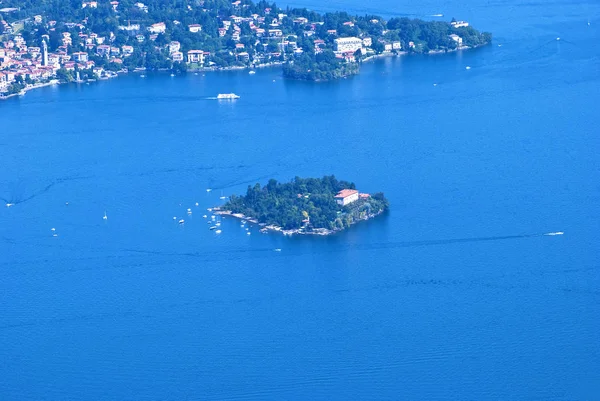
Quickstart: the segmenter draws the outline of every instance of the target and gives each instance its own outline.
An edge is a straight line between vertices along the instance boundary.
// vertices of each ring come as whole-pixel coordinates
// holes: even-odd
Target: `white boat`
[[[219,230],[216,230],[215,233],[217,234],[219,234],[223,231]]]
[[[249,73],[251,75],[253,75],[257,73],[253,70],[250,70]]]
[[[183,219],[179,220],[178,224],[179,223],[180,224],[184,224],[184,220]]]
[[[104,213],[103,220],[107,220],[107,215],[105,211]]]
[[[214,230],[218,227],[215,226],[212,226],[208,229],[213,230]]]
[[[224,94],[218,94],[217,99],[239,99],[240,97],[241,96],[234,94],[236,93],[228,93]]]

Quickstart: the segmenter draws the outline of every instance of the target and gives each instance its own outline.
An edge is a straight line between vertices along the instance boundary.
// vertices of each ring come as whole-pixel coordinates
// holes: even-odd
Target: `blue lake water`
[[[596,2],[536,2],[467,0],[456,4],[431,0],[412,5],[405,1],[378,0],[373,2],[298,0],[289,4],[323,10],[345,9],[357,13],[421,16],[442,13],[495,33],[492,47],[444,56],[388,58],[365,64],[359,76],[338,82],[317,84],[283,81],[279,69],[265,69],[250,77],[246,72],[209,73],[175,78],[167,75],[130,76],[90,85],[44,88],[0,104],[0,198],[21,203],[0,210],[0,398],[5,400],[358,399],[595,399],[600,393],[600,288],[600,161],[597,117],[600,100],[600,5]],[[382,190],[393,204],[390,214],[328,238],[288,238],[245,231],[237,220],[224,220],[220,236],[209,230],[203,215],[223,194],[242,193],[248,184],[333,173],[367,192]],[[242,96],[237,102],[221,102],[209,98],[230,90]],[[564,236],[540,235],[563,230]],[[172,217],[186,219],[182,227]]]

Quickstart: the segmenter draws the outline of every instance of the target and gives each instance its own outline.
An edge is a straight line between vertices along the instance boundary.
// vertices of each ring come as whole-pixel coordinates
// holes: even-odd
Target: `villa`
[[[337,204],[344,206],[356,201],[359,199],[359,194],[358,190],[350,189],[343,189],[334,197],[336,201]]]

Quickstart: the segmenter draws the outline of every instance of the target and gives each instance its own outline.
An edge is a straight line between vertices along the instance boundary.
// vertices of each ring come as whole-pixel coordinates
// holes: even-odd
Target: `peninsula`
[[[272,179],[264,186],[257,184],[248,188],[245,196],[232,195],[222,208],[215,209],[217,214],[230,215],[259,224],[263,227],[261,231],[265,232],[269,230],[279,231],[286,235],[300,234],[327,235],[343,230],[360,221],[364,221],[379,215],[388,210],[389,204],[383,193],[362,193],[357,190],[354,183],[338,180],[333,176],[325,176],[321,178],[303,178],[297,177],[287,183],[280,183]]]
[[[54,82],[80,82],[114,77],[119,73],[134,71],[170,71],[176,74],[191,71],[248,68],[282,64],[284,77],[316,81],[336,79],[358,73],[360,62],[376,56],[413,53],[437,53],[480,46],[491,42],[491,34],[479,32],[464,21],[443,22],[404,18],[385,19],[376,15],[352,16],[345,12],[319,13],[307,9],[291,8],[282,9],[266,1],[255,3],[250,0],[196,0],[182,1],[146,0],[47,1],[31,0],[2,0],[0,12],[0,96],[6,96]]]

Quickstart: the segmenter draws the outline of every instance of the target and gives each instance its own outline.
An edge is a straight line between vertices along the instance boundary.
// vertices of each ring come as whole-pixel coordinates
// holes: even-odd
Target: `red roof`
[[[349,189],[343,189],[334,197],[337,198],[342,198],[342,199],[358,193],[358,191],[357,190]]]

